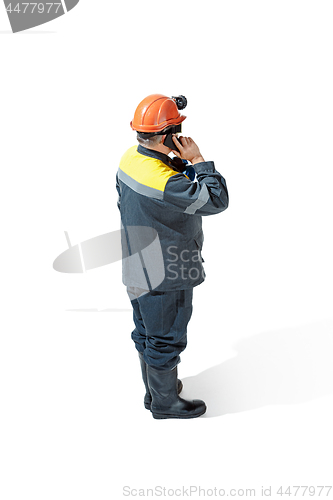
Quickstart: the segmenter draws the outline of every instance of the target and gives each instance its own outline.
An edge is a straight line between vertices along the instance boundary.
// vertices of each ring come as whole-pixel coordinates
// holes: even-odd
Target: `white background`
[[[333,42],[332,1],[265,1],[93,2],[82,0],[75,9],[51,23],[12,35],[4,7],[0,9],[1,76],[1,319],[1,478],[0,495],[3,500],[86,500],[123,498],[123,486],[138,490],[159,486],[174,489],[193,486],[204,488],[256,488],[257,498],[262,488],[272,486],[272,498],[289,498],[275,494],[279,486],[332,485],[333,404],[332,222]],[[121,281],[120,262],[81,274],[61,274],[52,269],[54,259],[68,247],[64,231],[68,231],[72,245],[119,228],[115,175],[121,155],[136,142],[129,125],[138,102],[151,93],[184,94],[189,101],[182,133],[193,136],[206,160],[212,160],[226,179],[231,201],[227,212],[204,219],[206,282],[194,290],[194,311],[188,330],[188,346],[178,367],[186,398],[203,398],[209,407],[205,416],[191,420],[155,420],[143,406],[144,391],[137,354],[130,336],[133,328],[131,306]]]

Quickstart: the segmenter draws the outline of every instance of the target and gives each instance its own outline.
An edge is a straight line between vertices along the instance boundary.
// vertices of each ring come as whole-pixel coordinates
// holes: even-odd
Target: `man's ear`
[[[166,137],[166,134],[165,134],[163,135],[162,136],[161,142],[163,145]]]

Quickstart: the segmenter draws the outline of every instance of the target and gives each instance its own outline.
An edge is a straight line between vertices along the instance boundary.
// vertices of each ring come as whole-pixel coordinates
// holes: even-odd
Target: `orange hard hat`
[[[180,114],[177,105],[177,98],[172,98],[159,94],[152,94],[142,100],[136,109],[133,119],[130,124],[133,130],[144,133],[154,133],[162,131],[169,126],[178,125],[186,119],[186,116]]]

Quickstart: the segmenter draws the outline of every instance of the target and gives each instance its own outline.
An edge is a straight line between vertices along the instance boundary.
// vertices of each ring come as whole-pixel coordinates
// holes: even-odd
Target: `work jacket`
[[[129,148],[121,159],[116,178],[116,184],[119,197],[118,206],[121,216],[123,261],[123,283],[130,287],[137,287],[147,290],[161,291],[187,289],[198,285],[204,281],[205,275],[201,253],[203,243],[202,216],[213,215],[221,212],[228,207],[228,193],[225,179],[215,169],[214,162],[210,161],[197,163],[193,166],[197,177],[192,181],[183,173],[176,170],[170,157],[162,153],[139,145]]]

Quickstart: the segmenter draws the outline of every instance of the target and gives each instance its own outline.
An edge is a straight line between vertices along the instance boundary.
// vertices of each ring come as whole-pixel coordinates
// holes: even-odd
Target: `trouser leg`
[[[181,290],[161,292],[151,292],[142,296],[137,299],[142,322],[145,327],[145,348],[143,352],[143,357],[147,364],[161,370],[168,370],[174,368],[180,361],[180,353],[186,348],[187,342],[187,326],[192,314],[192,307],[193,289]],[[132,334],[132,338],[136,342],[137,350],[141,345],[140,324]]]
[[[145,349],[146,345],[146,330],[145,325],[143,321],[138,300],[139,294],[145,291],[140,289],[131,287],[127,287],[127,292],[130,299],[133,310],[133,320],[135,325],[135,329],[131,332],[131,337],[135,344],[135,346],[139,353],[143,353]]]
[[[141,319],[137,331],[140,329],[140,324],[145,326],[146,341],[144,352],[139,354],[142,368],[144,367],[145,385],[148,385],[151,411],[155,419],[176,418],[193,418],[201,416],[206,410],[206,406],[203,400],[184,400],[178,396],[177,385],[177,365],[180,360],[180,353],[185,349],[187,342],[187,325],[192,315],[192,307],[193,289],[170,292],[151,292],[142,296],[137,299]],[[138,336],[136,332],[133,339],[137,341]],[[145,404],[147,409],[147,400]]]
[[[146,390],[144,401],[144,406],[150,410],[151,396],[147,379],[147,364],[143,356],[146,346],[147,332],[145,324],[143,320],[141,310],[148,306],[148,311],[143,312],[145,316],[150,318],[148,321],[150,334],[153,334],[150,330],[152,321],[156,323],[162,323],[166,324],[165,316],[170,314],[170,318],[180,316],[176,321],[170,320],[170,324],[174,323],[172,327],[172,331],[181,330],[175,338],[184,338],[176,343],[175,348],[178,355],[186,346],[186,329],[192,310],[192,289],[188,295],[182,290],[174,296],[170,302],[174,305],[174,310],[165,310],[164,314],[160,315],[160,319],[156,322],[156,318],[152,318],[152,314],[156,300],[160,302],[160,299],[150,299],[141,303],[143,299],[137,300],[148,292],[137,288],[132,288],[128,287],[127,290],[133,309],[133,317],[135,328],[132,332],[131,337],[139,354],[142,377]],[[181,380],[177,380],[177,393],[179,394],[183,387]],[[186,312],[186,317],[184,322],[183,308]],[[159,324],[159,331],[164,330]],[[185,328],[185,337],[184,334],[184,323],[186,323]],[[174,353],[171,352],[171,356],[175,357]],[[152,341],[153,346],[157,341]],[[161,294],[154,294],[155,297]]]

